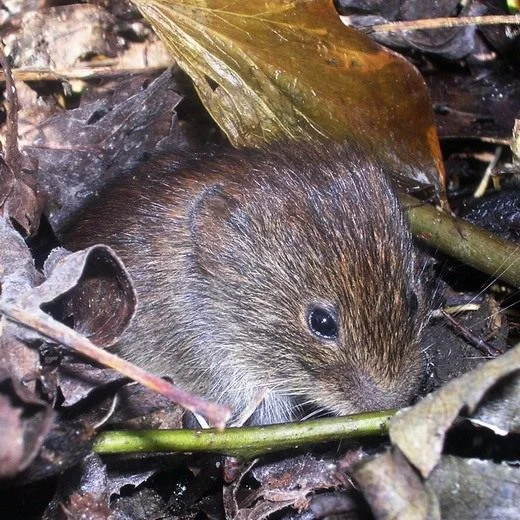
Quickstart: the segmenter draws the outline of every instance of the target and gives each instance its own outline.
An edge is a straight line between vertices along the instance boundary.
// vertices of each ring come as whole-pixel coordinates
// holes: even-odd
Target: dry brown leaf
[[[390,436],[392,441],[406,456],[424,477],[428,476],[439,461],[443,447],[446,433],[462,410],[466,410],[470,416],[489,391],[501,380],[520,370],[520,344],[498,358],[484,364],[475,370],[452,381],[434,393],[427,396],[420,402],[412,408],[397,414],[392,421],[390,428]],[[504,420],[501,412],[499,421]]]
[[[418,71],[399,55],[386,50],[361,33],[342,24],[330,0],[291,0],[243,2],[229,2],[225,0],[133,0],[158,33],[179,63],[191,77],[205,106],[235,146],[258,146],[270,141],[290,138],[312,140],[325,137],[361,143],[371,153],[397,165],[400,171],[419,182],[432,184],[440,190],[443,169],[430,101],[424,82]]]
[[[17,222],[27,235],[32,235],[38,228],[43,205],[42,197],[37,194],[35,177],[28,173],[35,170],[35,163],[21,154],[18,145],[18,101],[16,88],[9,62],[0,47],[0,62],[6,82],[6,91],[7,125],[5,140],[5,150],[0,159],[0,214]]]
[[[37,160],[39,166],[38,177],[38,190],[48,198],[46,214],[54,230],[58,231],[66,225],[73,214],[78,211],[88,196],[97,192],[111,178],[131,169],[142,158],[143,154],[156,152],[173,144],[182,144],[183,138],[176,119],[175,108],[181,99],[171,73],[167,72],[149,84],[150,77],[137,76],[120,85],[117,90],[75,109],[53,116],[26,133],[21,144],[26,154]]]
[[[33,287],[41,283],[42,278],[36,269],[30,252],[26,244],[20,235],[6,219],[0,217],[0,293],[3,299],[7,298],[16,299],[26,292],[28,287]],[[0,365],[6,369],[14,380],[19,381],[29,375],[36,373],[38,368],[39,356],[38,351],[17,338],[17,327],[0,316]]]
[[[27,468],[37,457],[41,447],[53,425],[54,413],[50,405],[39,398],[16,380],[10,377],[4,368],[0,367],[0,479],[13,477]]]
[[[105,246],[99,245],[72,254],[63,249],[54,250],[49,256],[43,269],[47,280],[27,296],[32,302],[39,303],[42,309],[54,308],[58,307],[62,313],[59,318],[64,319],[73,316],[75,329],[98,345],[107,347],[115,343],[123,333],[133,316],[137,305],[137,297],[128,273],[122,262],[113,250]]]
[[[424,486],[421,478],[417,473],[408,463],[398,449],[360,464],[354,475],[366,499],[369,503],[376,519],[381,520],[397,519],[402,520],[440,520],[439,504],[436,496]]]
[[[444,456],[428,480],[428,487],[436,492],[439,498],[441,518],[462,520],[485,519],[516,520],[519,516],[520,492],[520,468],[503,463],[496,463],[490,460],[466,459],[450,456]]]

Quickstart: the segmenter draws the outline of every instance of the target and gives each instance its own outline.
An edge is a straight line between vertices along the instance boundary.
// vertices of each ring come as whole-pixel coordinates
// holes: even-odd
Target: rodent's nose
[[[359,380],[359,390],[353,395],[360,412],[397,408],[409,405],[419,392],[419,384],[417,384],[411,379],[403,381],[397,381],[392,384],[378,382],[371,377],[365,377]]]

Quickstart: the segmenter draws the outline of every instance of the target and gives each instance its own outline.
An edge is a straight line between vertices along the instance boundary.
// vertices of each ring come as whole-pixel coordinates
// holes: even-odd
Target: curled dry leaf
[[[26,311],[42,314],[41,309],[55,312],[59,309],[74,313],[75,322],[81,331],[89,334],[102,344],[110,344],[116,341],[127,325],[132,317],[136,306],[136,296],[124,266],[112,250],[105,246],[96,246],[69,255],[64,249],[56,250],[48,259],[44,270],[48,278],[40,285],[32,286],[25,280],[20,280],[16,274],[5,279],[3,286],[3,292],[1,300]],[[41,338],[39,334],[24,327],[17,327],[17,337],[30,341]],[[93,301],[97,301],[95,307],[89,307]]]
[[[110,346],[118,340],[134,315],[137,302],[137,297],[128,273],[116,253],[106,246],[99,245],[72,254],[62,249],[54,250],[49,256],[43,269],[47,280],[37,288],[30,297],[32,301],[40,301],[44,309],[59,312],[61,320],[73,318],[75,329],[95,343],[102,346]]]
[[[423,80],[417,70],[402,57],[386,50],[361,33],[342,24],[330,0],[230,2],[223,0],[133,0],[158,33],[183,69],[190,75],[205,106],[235,146],[258,146],[275,140],[292,139],[314,140],[325,136],[340,141],[347,140],[359,143],[382,161],[397,163],[398,169],[419,183],[432,184],[442,193],[443,168],[430,100]]]
[[[92,436],[92,429],[89,434],[83,427],[73,424],[53,425],[53,412],[50,404],[42,400],[18,381],[24,379],[27,385],[34,388],[39,372],[39,351],[28,344],[40,340],[40,336],[2,317],[2,325],[0,343],[0,368],[2,375],[0,399],[0,421],[3,426],[0,430],[0,477],[17,477],[19,482],[27,482],[52,475],[75,463],[83,456],[75,443],[80,441],[87,451],[90,445],[84,442]],[[42,276],[36,271],[30,252],[21,237],[5,219],[0,219],[0,266],[1,304],[16,305],[28,312],[45,316],[40,308],[69,294],[92,264],[98,271],[98,276],[109,279],[110,267],[115,271],[118,266],[116,259],[111,263],[105,258],[111,254],[104,248],[97,248],[67,257],[62,250],[62,255],[54,254],[50,260],[52,268],[47,269],[48,280],[42,283]],[[111,338],[121,330],[131,317],[135,303],[135,296],[126,278],[127,299],[120,294],[113,295],[112,308],[117,310],[126,305],[125,312],[115,313],[111,322],[104,314],[102,338],[107,339],[109,324]],[[123,267],[118,281],[125,278]],[[107,289],[104,296],[110,298],[110,293]],[[90,316],[94,316],[94,311],[90,310]],[[103,265],[103,270],[95,263]],[[100,323],[95,318],[91,322]]]
[[[488,392],[503,380],[514,373],[518,376],[520,368],[520,344],[498,358],[488,362],[459,378],[452,381],[434,393],[427,396],[412,408],[397,414],[392,421],[390,428],[390,436],[392,441],[405,455],[413,466],[419,470],[423,477],[427,477],[438,462],[443,448],[446,432],[452,425],[457,416],[463,411],[471,416],[479,405],[484,406],[483,398],[487,397]],[[518,396],[508,401],[516,408]],[[503,424],[503,414],[498,418],[499,424]],[[514,389],[518,389],[520,385],[515,385]],[[488,415],[488,421],[494,420]]]

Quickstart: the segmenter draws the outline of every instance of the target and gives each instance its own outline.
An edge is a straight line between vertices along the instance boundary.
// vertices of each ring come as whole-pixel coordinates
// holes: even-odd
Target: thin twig
[[[195,413],[199,413],[205,416],[209,422],[218,428],[223,428],[230,415],[230,411],[227,407],[206,401],[173,385],[160,377],[156,376],[129,362],[96,346],[86,338],[72,329],[42,312],[38,313],[27,311],[15,305],[6,302],[0,304],[0,312],[10,319],[32,330],[36,331],[42,335],[68,347],[78,353],[116,370],[122,374],[165,396],[185,408]]]
[[[168,67],[164,66],[144,67],[136,68],[115,68],[115,66],[97,66],[95,67],[80,67],[69,69],[51,70],[53,69],[14,69],[13,73],[17,80],[26,82],[47,81],[58,81],[65,82],[73,80],[84,80],[102,78],[108,78],[141,74],[150,74],[162,72]],[[0,70],[0,84],[6,81],[6,77]]]
[[[455,331],[470,343],[473,347],[486,356],[495,357],[502,353],[492,345],[479,336],[475,334],[465,326],[456,320],[446,312],[442,312],[442,315],[447,322],[452,326]]]
[[[408,21],[398,21],[373,25],[364,29],[370,33],[393,32],[402,32],[414,30],[429,30],[477,25],[516,25],[520,24],[520,15],[490,15],[486,16],[452,17],[424,19]]]
[[[2,68],[2,73],[4,77],[6,85],[7,123],[5,161],[17,177],[21,168],[21,154],[18,147],[18,110],[19,110],[17,93],[11,68],[8,59],[4,53],[2,45],[0,45],[0,64]]]

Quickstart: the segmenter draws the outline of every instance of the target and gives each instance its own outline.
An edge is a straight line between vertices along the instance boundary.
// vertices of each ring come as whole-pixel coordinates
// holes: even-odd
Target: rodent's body
[[[188,159],[173,155],[158,156],[112,186],[101,198],[89,205],[66,236],[65,244],[75,249],[98,243],[109,244],[120,254],[135,281],[138,297],[138,313],[116,349],[122,356],[208,398],[230,405],[238,413],[266,389],[267,395],[252,419],[259,424],[298,418],[306,406],[341,414],[406,405],[417,393],[424,368],[418,340],[426,316],[412,241],[396,196],[382,170],[358,153],[336,147],[296,145],[265,151],[234,151]]]

